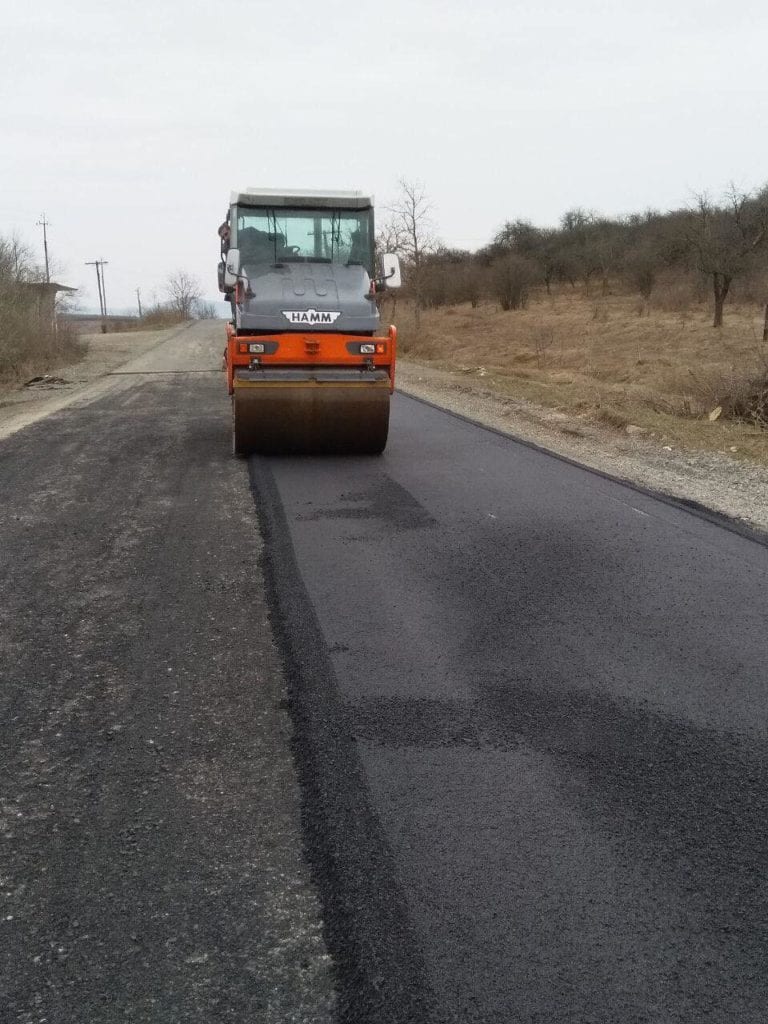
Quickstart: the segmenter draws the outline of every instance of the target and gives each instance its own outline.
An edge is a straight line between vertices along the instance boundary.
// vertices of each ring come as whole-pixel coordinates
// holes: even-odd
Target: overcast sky
[[[569,207],[580,206],[611,214],[684,205],[699,190],[717,195],[731,180],[747,190],[768,181],[768,6],[749,0],[734,5],[712,0],[525,0],[440,0],[325,0],[321,3],[170,0],[134,0],[120,9],[102,0],[3,4],[0,27],[0,235],[16,230],[30,243],[42,247],[36,222],[45,210],[59,280],[79,287],[83,307],[97,306],[94,271],[83,263],[102,256],[109,261],[106,281],[110,307],[134,304],[136,286],[148,302],[177,267],[197,275],[210,298],[216,298],[217,227],[226,211],[230,189],[242,187],[355,188],[374,193],[381,207],[394,193],[398,176],[421,180],[433,202],[439,234],[446,243],[471,248],[484,244],[505,220],[519,217],[553,225]]]

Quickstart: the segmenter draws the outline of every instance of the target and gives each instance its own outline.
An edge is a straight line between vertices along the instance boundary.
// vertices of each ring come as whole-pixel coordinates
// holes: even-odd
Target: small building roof
[[[21,286],[38,292],[42,294],[51,293],[55,293],[59,291],[76,292],[77,288],[72,287],[53,282],[20,282]]]

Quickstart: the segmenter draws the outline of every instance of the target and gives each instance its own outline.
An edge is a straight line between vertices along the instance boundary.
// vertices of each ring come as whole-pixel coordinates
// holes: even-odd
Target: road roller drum
[[[390,379],[385,371],[336,370],[313,372],[309,377],[303,370],[272,370],[259,372],[242,371],[235,373],[233,398],[233,446],[236,454],[380,454],[386,446],[389,425]]]

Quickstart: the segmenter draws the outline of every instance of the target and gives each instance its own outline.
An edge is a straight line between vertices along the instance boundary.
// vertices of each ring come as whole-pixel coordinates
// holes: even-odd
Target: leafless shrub
[[[698,278],[690,274],[670,273],[660,277],[653,292],[653,306],[667,312],[685,312],[704,300],[698,287]]]
[[[460,289],[462,296],[462,301],[468,301],[473,309],[478,307],[484,291],[484,275],[481,267],[476,262],[472,262],[464,267],[463,274],[460,284]]]
[[[447,264],[429,262],[424,264],[420,269],[419,284],[420,303],[423,308],[437,308],[451,303],[455,296],[455,280],[451,279],[451,268]]]
[[[143,330],[153,329],[158,330],[168,328],[183,322],[188,318],[176,308],[167,303],[156,302],[146,306],[142,317],[138,324],[138,329]]]
[[[420,282],[423,308],[436,308],[468,302],[473,308],[477,308],[485,288],[485,277],[488,270],[480,265],[470,251],[441,247],[423,257]]]
[[[719,371],[706,374],[690,372],[689,388],[692,399],[690,406],[691,414],[698,417],[708,415],[713,419],[725,419],[752,424],[764,428],[768,427],[768,368],[764,367],[750,371],[734,368],[727,372]]]
[[[217,314],[215,305],[202,297],[202,289],[197,278],[180,269],[168,277],[165,288],[166,300],[161,301],[154,297],[153,301],[145,305],[142,317],[138,324],[138,330],[163,329],[191,319],[215,319]]]
[[[532,261],[524,257],[509,254],[497,258],[492,264],[490,270],[490,286],[493,294],[504,311],[523,309],[527,307],[531,289],[537,278],[537,270]]]
[[[594,415],[595,420],[616,429],[624,429],[628,425],[629,421],[625,415],[610,406],[600,403]]]
[[[764,308],[768,294],[768,260],[766,265],[757,265],[742,278],[735,280],[731,288],[731,294],[734,302],[741,304],[753,304]]]
[[[75,361],[82,356],[85,346],[72,325],[62,320],[57,323],[38,315],[30,305],[28,297],[19,291],[0,287],[0,378],[17,379],[29,374],[46,371],[67,362]]]
[[[624,255],[624,279],[647,302],[650,298],[657,280],[659,269],[659,256],[649,244],[639,244]]]
[[[555,341],[555,333],[553,329],[541,326],[536,328],[533,332],[533,339],[537,365],[541,370],[544,366],[549,352]]]

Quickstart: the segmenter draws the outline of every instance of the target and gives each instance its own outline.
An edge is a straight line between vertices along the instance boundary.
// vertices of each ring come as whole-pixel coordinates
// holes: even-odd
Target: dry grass
[[[447,368],[457,368],[477,376],[496,389],[599,421],[622,430],[632,423],[671,443],[713,450],[739,449],[739,453],[767,461],[768,430],[724,418],[711,423],[707,414],[736,390],[746,388],[749,381],[768,377],[768,353],[762,341],[762,312],[756,305],[728,306],[723,329],[713,329],[708,303],[682,302],[682,296],[668,295],[647,304],[633,295],[583,295],[566,287],[551,296],[537,295],[527,309],[504,313],[490,303],[473,310],[468,305],[423,312],[421,330],[416,337],[411,309],[400,304],[397,317],[403,354]]]
[[[162,305],[151,307],[144,313],[141,319],[135,321],[129,329],[141,331],[166,329],[186,321],[188,317],[174,309]]]

